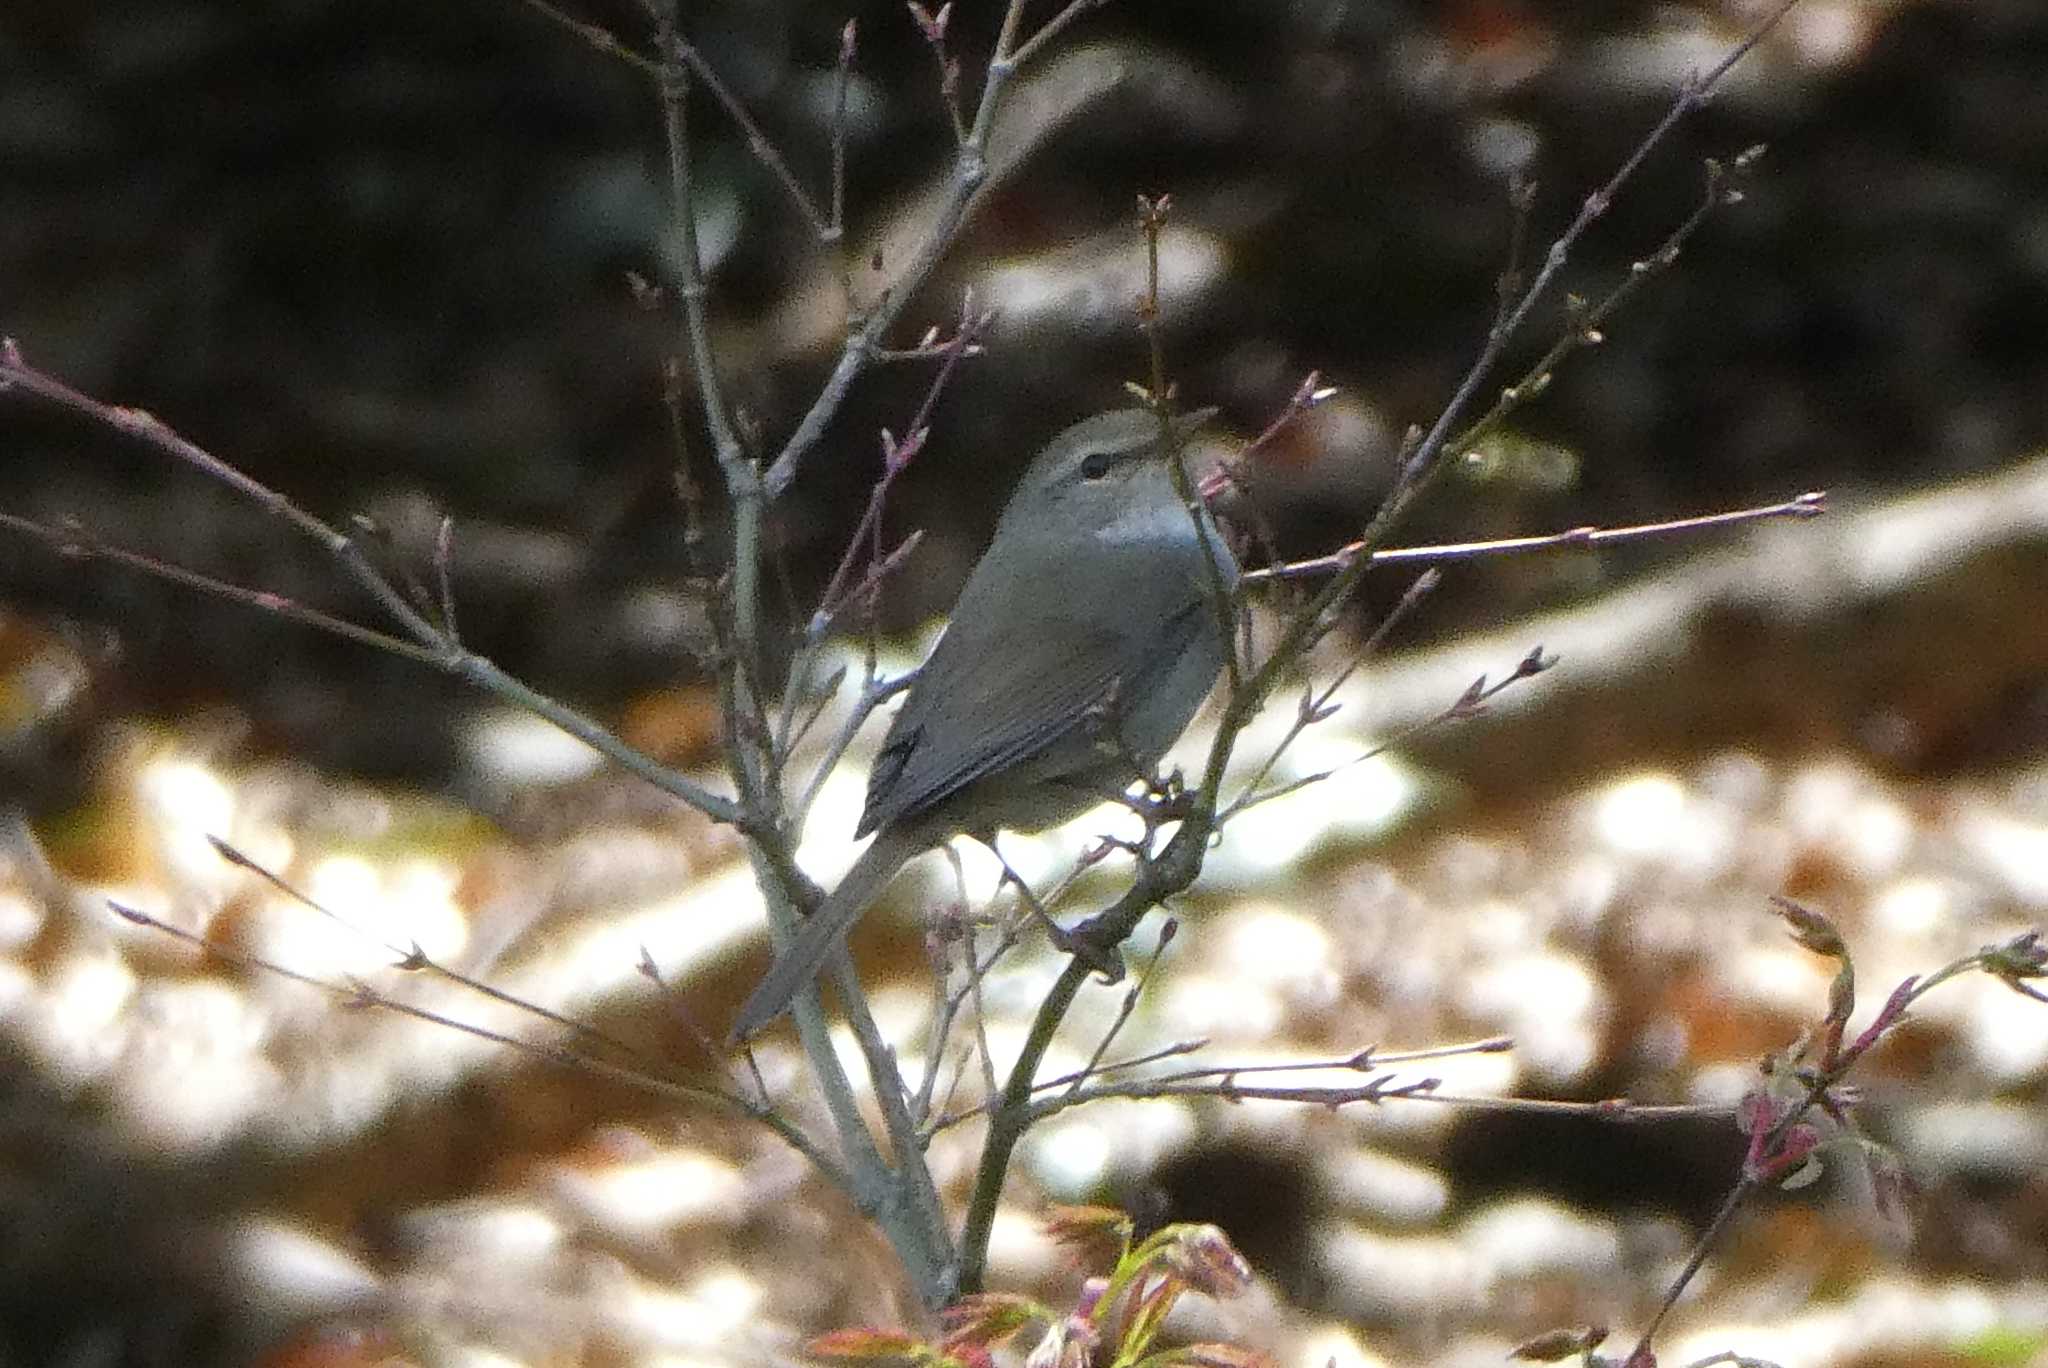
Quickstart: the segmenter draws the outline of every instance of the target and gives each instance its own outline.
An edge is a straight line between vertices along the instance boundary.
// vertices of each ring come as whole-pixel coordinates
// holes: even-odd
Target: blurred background
[[[636,75],[516,3],[468,6],[152,3],[16,7],[4,22],[4,324],[34,362],[109,400],[142,406],[330,518],[371,511],[402,537],[453,513],[471,642],[546,686],[610,707],[689,668],[657,610],[683,572],[658,376],[670,323],[636,304],[628,275],[673,280],[655,107]],[[1171,363],[1189,402],[1219,403],[1237,433],[1257,432],[1311,368],[1345,397],[1275,458],[1269,511],[1293,548],[1328,547],[1369,510],[1402,429],[1432,420],[1482,338],[1511,231],[1505,181],[1517,167],[1540,184],[1529,235],[1539,250],[1666,107],[1679,80],[1718,59],[1759,5],[1118,2],[1091,16],[1042,73],[1052,103],[1029,153],[904,319],[899,344],[954,319],[964,287],[1001,312],[988,363],[969,367],[938,412],[933,452],[901,490],[896,523],[932,539],[889,606],[898,628],[940,613],[1034,445],[1147,371],[1128,305],[1138,262],[1133,197],[1171,191],[1178,206],[1169,303]],[[1465,539],[1703,511],[1832,485],[1840,498],[1981,474],[2031,452],[2044,431],[2048,238],[2041,12],[2021,0],[1953,5],[1819,0],[1802,8],[1659,153],[1573,259],[1566,287],[1596,298],[1696,204],[1704,158],[1770,145],[1744,203],[1716,216],[1675,272],[1621,318],[1411,532]],[[356,772],[430,776],[445,768],[456,687],[110,569],[87,574],[17,542],[0,559],[8,601],[120,658],[100,679],[130,706],[172,713],[231,694],[278,748]],[[818,196],[825,192],[833,65],[845,19],[860,23],[847,150],[852,242],[882,241],[947,166],[950,141],[930,55],[899,5],[715,4],[690,18],[693,36]],[[704,227],[729,382],[763,449],[785,436],[836,353],[845,308],[836,275],[727,120],[699,97]],[[325,565],[183,469],[12,399],[5,491],[12,512],[81,519],[103,539],[344,607]],[[797,597],[827,574],[879,462],[877,428],[907,424],[930,368],[901,364],[863,382],[775,525]],[[1667,549],[1521,562],[1462,574],[1415,630],[1442,634],[1599,588]],[[956,5],[956,50],[984,51],[996,6]],[[636,35],[638,7],[614,0],[577,11]],[[1555,336],[1556,311],[1540,313],[1518,360]]]
[[[1826,487],[1844,516],[1898,510],[1828,564],[1769,549],[1695,578],[1717,597],[1685,639],[1618,626],[1546,712],[1464,731],[1418,760],[1452,776],[1469,834],[1378,832],[1326,872],[1363,908],[1510,903],[1548,876],[1527,866],[1529,831],[1627,846],[1598,804],[1708,803],[1728,858],[1815,801],[1917,831],[1961,791],[1998,809],[2013,868],[2040,854],[2048,707],[2043,520],[2014,492],[2048,427],[2048,11],[2030,0],[1807,0],[1660,149],[1570,260],[1563,288],[1598,299],[1699,203],[1705,160],[1768,145],[1743,195],[1405,530],[1414,539],[1468,540],[1703,513]],[[660,373],[674,323],[634,282],[676,282],[657,107],[640,75],[517,1],[17,4],[0,17],[0,326],[34,364],[107,401],[143,407],[332,522],[368,512],[416,566],[448,513],[467,643],[681,763],[709,756],[715,716],[690,662],[702,605],[688,590]],[[1166,346],[1185,403],[1220,405],[1219,433],[1256,434],[1312,369],[1341,392],[1261,464],[1262,509],[1289,551],[1327,550],[1370,514],[1403,429],[1431,422],[1483,339],[1512,233],[1509,176],[1534,179],[1531,261],[1670,105],[1762,12],[1759,4],[1116,0],[1077,22],[1018,95],[1022,155],[904,317],[896,344],[954,324],[967,289],[998,321],[940,403],[929,448],[899,487],[891,527],[927,535],[884,609],[884,628],[906,634],[943,611],[1035,445],[1147,373],[1130,303],[1140,280],[1134,197],[1170,191]],[[730,845],[625,787],[565,782],[450,680],[12,535],[0,539],[0,800],[25,816],[10,854],[19,1005],[93,936],[65,921],[110,886],[162,893],[201,923],[248,895],[160,832],[209,813],[292,838],[278,853],[429,847],[455,871],[428,903],[471,911],[533,874],[630,899],[725,866]],[[173,1087],[178,1037],[107,1013],[29,1028],[8,1073],[25,1127],[10,1142],[16,1297],[0,1291],[0,1364],[237,1361],[313,1313],[389,1294],[390,1268],[431,1265],[446,1248],[390,1212],[469,1197],[480,1170],[515,1187],[552,1145],[602,1164],[652,1161],[597,1123],[671,1131],[639,1104],[522,1078],[519,1107],[450,1064],[420,1102],[362,1083],[361,1122],[207,1123],[169,1143],[97,1068],[126,1049],[134,1077]],[[847,206],[856,296],[948,172],[951,136],[932,58],[900,3],[735,1],[686,7],[685,28],[816,196],[824,193],[841,28],[858,21],[847,130]],[[0,394],[0,509],[358,617],[369,610],[310,549],[190,471],[18,394]],[[751,441],[774,452],[839,352],[844,284],[729,120],[700,91],[692,101],[717,342]],[[1456,1278],[1401,1298],[1348,1293],[1302,1249],[1312,1165],[1241,1166],[1273,1146],[1201,1125],[1125,1174],[1122,1197],[1162,1214],[1254,1181],[1283,1228],[1251,1253],[1305,1307],[1390,1331],[1389,1361],[1456,1361],[1457,1329],[1415,1332],[1414,1304],[1471,1299]],[[1416,660],[1599,603],[1633,587],[1682,585],[1697,544],[1663,543],[1461,568],[1398,637]],[[879,428],[904,429],[931,377],[913,361],[865,377],[772,521],[771,539],[796,606],[828,577],[880,465]],[[1605,1210],[1583,1174],[1528,1179],[1508,1159],[1585,1140],[1479,1129],[1410,1142],[1406,1163],[1458,1165],[1443,1204],[1532,1189]],[[1940,1257],[1999,1288],[2038,1277],[2048,1191],[2000,1167],[1975,1245],[1948,1226]],[[1875,839],[1859,826],[1724,875],[1749,892],[1851,879],[1873,905],[1918,851],[1947,880],[1973,857],[1899,836],[1897,865],[1813,851]],[[1594,1097],[1700,1061],[1619,1047],[1660,1013],[1742,1016],[1692,979],[1687,1002],[1602,1015],[1600,1064],[1549,1076],[1551,1092]],[[1640,1201],[1692,1220],[1730,1161],[1724,1132],[1628,1137],[1675,1177]],[[298,1256],[344,1291],[251,1308],[224,1270]],[[204,1215],[291,1209],[255,1257],[212,1228],[204,1259],[177,1233]],[[1842,568],[1884,531],[1893,550],[1949,540],[1972,556],[1856,577]],[[1767,1048],[1810,1006],[1792,992],[1713,1048],[1727,1061]],[[1000,7],[959,2],[950,27],[972,97]],[[645,49],[643,12],[625,0],[578,0],[567,11]],[[1984,1088],[2024,1117],[2043,1077],[2031,1047]],[[1498,1024],[1470,1003],[1395,1020],[1405,1036]],[[1967,904],[1985,919],[2040,911],[2023,877]],[[1588,1303],[1523,1291],[1485,1333]],[[793,1320],[885,1314],[854,1294],[786,1312]],[[1558,333],[1552,306],[1511,353],[1504,381]],[[1689,891],[1650,904],[1724,907],[1676,845]],[[508,945],[542,920],[544,896],[490,931]],[[380,864],[368,900],[405,906],[403,880]],[[541,1330],[504,1353],[575,1357]],[[1361,626],[1400,594],[1397,579],[1363,596]],[[1656,1260],[1618,1235],[1609,1272]],[[2037,1118],[2009,1154],[2048,1156]],[[1425,678],[1456,697],[1465,656]],[[235,776],[159,768],[170,753]],[[1675,788],[1626,788],[1659,764]]]

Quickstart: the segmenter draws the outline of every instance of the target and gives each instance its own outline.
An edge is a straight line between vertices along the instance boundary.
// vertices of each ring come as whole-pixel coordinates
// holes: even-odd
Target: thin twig
[[[1508,191],[1510,214],[1510,234],[1503,267],[1496,281],[1496,303],[1492,328],[1504,328],[1523,290],[1522,262],[1536,201],[1537,184],[1524,176],[1519,167],[1510,172]]]
[[[968,985],[973,1001],[972,1022],[975,1034],[972,1050],[981,1067],[985,1095],[993,1095],[998,1087],[993,1050],[987,1033],[988,1009],[985,990],[986,978],[985,974],[971,974]],[[975,948],[974,929],[970,921],[964,940],[966,951],[966,961],[971,972],[975,963]]]
[[[451,644],[459,647],[461,643],[453,584],[454,522],[453,517],[444,515],[438,526],[433,558],[437,581],[438,599],[442,630]]]
[[[828,630],[846,597],[847,582],[865,554],[871,562],[883,559],[870,549],[879,532],[893,482],[914,463],[924,446],[939,399],[969,350],[994,322],[994,313],[974,311],[972,291],[963,294],[959,324],[954,335],[939,352],[941,364],[898,442],[886,431],[883,435],[883,469],[870,491],[867,503],[806,631],[806,644],[815,644]]]
[[[917,675],[913,669],[886,681],[878,681],[870,676],[864,685],[861,697],[831,740],[800,797],[790,808],[792,825],[798,828],[804,823],[818,796],[862,727],[877,708],[910,685]]]
[[[782,1116],[732,1093],[663,1079],[561,1046],[525,1039],[389,997],[363,983],[337,984],[240,949],[213,941],[128,904],[108,899],[107,907],[125,920],[187,944],[203,956],[305,985],[349,1005],[375,1008],[450,1029],[542,1061],[577,1069],[667,1100],[710,1106],[761,1123],[817,1168],[820,1174],[864,1209],[868,1206],[854,1189],[845,1170]],[[516,1005],[531,1011],[534,1005],[515,1001]]]
[[[1339,393],[1336,387],[1323,384],[1320,371],[1311,370],[1297,387],[1279,413],[1272,418],[1261,432],[1224,462],[1220,463],[1205,475],[1200,487],[1203,500],[1213,502],[1227,486],[1235,486],[1249,493],[1254,480],[1247,475],[1254,470],[1262,453],[1301,417]]]
[[[664,3],[657,12],[657,46],[672,54],[709,93],[744,136],[751,154],[771,175],[818,242],[830,246],[839,240],[838,230],[818,208],[771,139],[696,46],[684,37],[674,19],[673,4]],[[660,64],[664,79],[675,70],[671,63]]]
[[[1239,615],[1232,586],[1233,565],[1226,571],[1205,503],[1183,460],[1184,435],[1175,431],[1172,387],[1168,380],[1163,337],[1160,286],[1160,242],[1171,212],[1171,197],[1164,194],[1152,199],[1141,195],[1136,202],[1146,257],[1146,288],[1137,305],[1138,325],[1147,345],[1151,382],[1148,399],[1158,418],[1160,454],[1167,462],[1173,488],[1185,511],[1202,554],[1204,591],[1222,643],[1227,689],[1234,696],[1242,682],[1245,665],[1237,653]]]
[[[844,25],[835,73],[831,127],[831,193],[829,226],[836,241],[843,241],[845,218],[846,156],[848,122],[848,105],[851,71],[857,48],[857,20],[849,18]]]
[[[1303,696],[1289,728],[1241,788],[1242,796],[1217,818],[1219,825],[1248,806],[1247,797],[1257,791],[1297,739],[1310,727],[1334,715],[1331,699],[1358,667],[1378,652],[1389,634],[1440,583],[1441,572],[1431,569],[1416,578],[1332,680],[1319,689],[1311,682],[1305,683]],[[1369,759],[1377,750],[1357,759]]]
[[[1540,645],[1527,654],[1506,677],[1491,683],[1482,675],[1460,697],[1439,712],[1399,730],[1364,751],[1326,769],[1302,776],[1270,789],[1259,790],[1255,786],[1270,772],[1271,764],[1263,765],[1257,777],[1216,818],[1219,825],[1249,810],[1327,780],[1342,771],[1370,761],[1420,735],[1451,722],[1465,720],[1481,714],[1493,699],[1513,686],[1553,667],[1557,657],[1545,655]],[[1282,749],[1301,733],[1300,719],[1278,749]],[[1324,711],[1309,720],[1319,720]]]
[[[955,344],[951,339],[939,340],[936,328],[927,330],[926,339],[922,339],[918,345],[906,348],[876,348],[870,359],[877,363],[903,363],[945,358]],[[970,358],[984,356],[988,349],[978,342],[965,347],[964,354]]]
[[[1133,1015],[1144,987],[1178,933],[1178,922],[1170,917],[1163,926],[1158,942],[1144,967],[1137,973],[1121,999],[1118,1011],[1069,1089],[1070,1094],[1079,1092],[1087,1081],[1098,1076],[1103,1060]],[[989,1090],[992,1096],[996,1088],[991,1078]]]
[[[881,291],[863,319],[850,328],[839,357],[812,404],[787,439],[762,479],[767,497],[778,497],[794,480],[802,462],[819,443],[859,376],[864,372],[888,332],[949,249],[965,221],[970,205],[988,178],[987,143],[1004,91],[1042,47],[1041,42],[1102,0],[1075,0],[1020,49],[1017,44],[1026,0],[1009,0],[972,125],[956,152],[952,178],[928,230],[910,254],[909,259]]]
[[[742,447],[714,352],[707,307],[708,296],[697,226],[696,180],[688,123],[688,70],[697,71],[701,61],[689,62],[695,50],[680,37],[675,0],[665,0],[657,6],[657,46],[678,58],[661,63],[660,99],[668,161],[671,218],[678,236],[681,280],[678,292],[685,322],[678,355],[687,358],[718,467],[732,505],[732,563],[730,567],[734,665],[738,673],[754,672],[758,649],[761,496],[757,473]],[[724,689],[730,751],[736,756],[751,750],[744,740],[749,726],[760,721],[751,690]],[[758,775],[734,774],[744,801],[759,804]],[[714,74],[698,73],[709,89],[723,90]],[[686,451],[677,451],[678,467],[687,459]]]
[[[438,669],[544,718],[644,780],[715,820],[749,831],[752,821],[738,803],[652,760],[591,719],[513,677],[486,658],[460,646],[414,608],[362,554],[358,542],[300,508],[289,499],[187,439],[149,412],[105,404],[28,365],[12,338],[0,342],[0,389],[16,388],[62,406],[108,428],[129,435],[227,487],[317,545],[402,628],[411,643],[329,617],[280,597],[232,585],[148,557],[106,548],[93,552],[166,580],[242,602]],[[0,525],[51,540],[41,525],[10,516]]]
[[[483,997],[561,1027],[629,1057],[642,1066],[652,1069],[654,1062],[633,1045],[567,1015],[515,995],[434,960],[417,941],[401,946],[374,935],[314,898],[259,861],[253,859],[221,837],[209,834],[205,838],[220,859],[255,876],[294,902],[353,933],[375,943],[394,957],[393,969],[409,973],[425,973]]]
[[[1236,738],[1323,627],[1324,615],[1353,591],[1370,563],[1360,559],[1338,573],[1294,616],[1266,661],[1230,693],[1199,784],[1182,808],[1180,828],[1156,855],[1140,859],[1130,888],[1077,932],[1113,946],[1128,937],[1147,913],[1197,878],[1214,827],[1218,799]],[[1440,470],[1445,444],[1504,348],[1556,275],[1573,245],[1675,123],[1699,104],[1724,74],[1797,0],[1784,0],[1708,75],[1688,85],[1675,104],[1551,249],[1544,268],[1504,327],[1495,329],[1428,436],[1418,435],[1407,449],[1395,489],[1376,513],[1363,538],[1368,549],[1377,547]],[[963,1289],[977,1290],[985,1267],[987,1246],[1011,1157],[1033,1120],[1030,1101],[1037,1070],[1090,970],[1080,957],[1071,958],[1042,999],[990,1120],[960,1245]],[[1617,305],[1627,294],[1619,288],[1610,299]]]
[[[153,578],[277,616],[299,624],[429,666],[441,666],[440,653],[395,636],[330,615],[272,591],[254,589],[193,571],[177,564],[103,543],[80,527],[59,528],[0,511],[0,527],[44,542],[61,556],[78,561],[102,560],[138,571]]]
[[[700,1022],[684,994],[662,974],[651,953],[643,943],[640,948],[637,971],[654,985],[668,1003],[676,1018],[708,1061],[732,1078],[736,1076],[728,1060],[728,1053]],[[771,1095],[752,1051],[745,1051],[742,1056],[760,1106],[765,1110],[774,1110]]]
[[[1347,1087],[1261,1085],[1239,1086],[1229,1079],[1158,1083],[1147,1080],[1104,1084],[1031,1102],[1023,1109],[1032,1126],[1072,1108],[1106,1100],[1158,1100],[1170,1098],[1211,1098],[1234,1102],[1249,1100],[1290,1102],[1329,1108],[1427,1097],[1440,1083],[1432,1077],[1401,1081],[1390,1073]]]
[[[1827,512],[1827,491],[1812,491],[1772,504],[1648,523],[1609,528],[1588,525],[1550,534],[1472,542],[1383,549],[1371,552],[1367,558],[1371,566],[1441,564],[1493,556],[1576,548],[1594,549],[1643,540],[1670,537],[1770,520],[1811,518]],[[1303,578],[1340,571],[1354,563],[1366,545],[1359,540],[1324,556],[1247,571],[1241,577],[1248,584]]]
[[[861,603],[872,616],[881,581],[901,565],[922,536],[916,531],[891,553],[880,550],[881,526],[895,480],[913,463],[924,446],[938,401],[975,341],[993,322],[993,313],[974,311],[971,291],[963,296],[959,328],[944,350],[943,359],[900,442],[885,430],[882,434],[883,470],[870,490],[866,506],[804,632],[785,690],[776,732],[778,754],[787,755],[795,746],[792,721],[799,697],[808,692],[819,653],[831,629],[848,603]],[[868,567],[858,586],[850,590],[848,583],[864,560]],[[799,814],[809,805],[799,804]]]
[[[929,11],[916,0],[909,0],[908,9],[934,59],[938,71],[940,94],[951,124],[956,147],[965,143],[968,135],[968,127],[963,117],[960,100],[960,64],[949,52],[946,40],[952,9],[950,1],[941,4],[936,11]]]
[[[551,22],[563,28],[598,51],[623,61],[645,76],[656,79],[659,75],[659,63],[628,48],[612,33],[600,25],[579,19],[545,0],[519,0],[527,7]]]
[[[1069,25],[1089,11],[1107,6],[1112,0],[1070,0],[1066,7],[1046,22],[1029,41],[1017,50],[1011,60],[1014,66],[1021,67],[1033,59]]]

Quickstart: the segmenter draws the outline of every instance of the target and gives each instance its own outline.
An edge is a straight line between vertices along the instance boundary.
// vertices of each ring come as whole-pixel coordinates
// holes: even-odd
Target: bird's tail
[[[795,934],[742,1005],[731,1030],[735,1043],[754,1035],[783,1012],[842,943],[848,931],[905,862],[931,842],[919,843],[918,836],[885,830],[878,834],[816,911],[797,927]]]

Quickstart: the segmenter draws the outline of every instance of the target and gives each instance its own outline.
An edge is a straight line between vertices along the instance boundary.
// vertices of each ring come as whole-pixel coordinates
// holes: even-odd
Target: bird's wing
[[[1065,768],[1060,757],[1071,752],[1071,769],[1087,769],[1099,754],[1089,728],[1124,677],[1141,667],[1146,643],[1102,625],[1099,609],[1054,604],[1034,606],[1005,624],[998,647],[974,618],[957,620],[940,639],[893,722],[871,774],[861,834],[923,812],[971,782],[1031,757],[1046,758],[1050,774]]]

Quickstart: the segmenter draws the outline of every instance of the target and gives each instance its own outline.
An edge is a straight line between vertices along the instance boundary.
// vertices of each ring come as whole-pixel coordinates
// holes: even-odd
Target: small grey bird
[[[906,693],[873,767],[858,834],[876,838],[796,935],[741,1007],[733,1036],[744,1039],[781,1014],[905,861],[961,833],[991,840],[997,829],[1035,830],[1059,823],[1129,788],[1174,743],[1213,686],[1232,646],[1215,610],[1206,558],[1212,555],[1226,587],[1235,587],[1238,566],[1205,510],[1198,527],[1173,487],[1155,412],[1136,409],[1103,413],[1064,430],[1037,456],[1006,506],[990,546],[969,576],[946,630]],[[1175,419],[1176,435],[1186,434],[1215,413],[1212,408]]]

